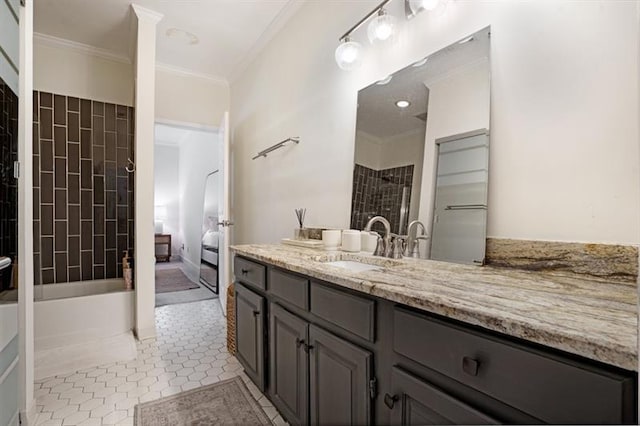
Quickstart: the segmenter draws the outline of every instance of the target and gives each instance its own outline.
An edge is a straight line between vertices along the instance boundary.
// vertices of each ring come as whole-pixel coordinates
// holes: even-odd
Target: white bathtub
[[[41,300],[36,300],[34,305],[35,375],[37,379],[70,372],[103,364],[133,359],[136,355],[135,341],[132,332],[134,325],[134,291],[124,289],[124,282],[121,278],[115,280],[100,280],[71,283],[43,285],[41,289],[36,289],[36,294],[42,296]]]

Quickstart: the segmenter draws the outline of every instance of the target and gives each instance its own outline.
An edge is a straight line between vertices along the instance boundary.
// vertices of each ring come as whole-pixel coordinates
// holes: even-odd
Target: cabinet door
[[[242,286],[237,282],[235,286],[236,291],[235,295],[236,317],[236,340],[237,352],[236,356],[244,368],[246,373],[260,390],[264,390],[265,383],[264,372],[264,298]]]
[[[371,423],[371,397],[369,387],[372,376],[372,357],[371,353],[311,324],[309,329],[310,379],[310,420],[312,425],[365,425]]]
[[[391,423],[395,425],[434,425],[457,424],[495,424],[499,422],[438,389],[422,379],[393,366],[391,388],[393,393],[381,395],[386,406],[392,410],[391,417]]]
[[[270,389],[273,403],[284,415],[291,424],[308,424],[308,372],[309,362],[307,352],[308,323],[285,310],[277,304],[271,304],[270,323]]]

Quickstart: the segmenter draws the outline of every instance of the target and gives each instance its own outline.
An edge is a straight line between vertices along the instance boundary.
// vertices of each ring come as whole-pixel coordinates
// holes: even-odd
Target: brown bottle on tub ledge
[[[125,250],[123,253],[122,265],[123,271],[123,276],[125,283],[125,290],[133,290],[133,273],[134,261],[133,257],[129,255],[129,250]]]

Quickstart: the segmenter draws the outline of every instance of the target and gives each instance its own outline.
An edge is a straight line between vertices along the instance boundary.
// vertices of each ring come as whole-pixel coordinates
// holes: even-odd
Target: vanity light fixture
[[[386,9],[380,8],[376,17],[372,19],[368,26],[367,31],[368,37],[371,44],[379,44],[391,42],[394,38],[395,26],[395,18],[387,14]]]
[[[357,68],[361,62],[361,47],[360,43],[353,41],[347,36],[340,40],[343,42],[336,48],[335,57],[336,62],[341,69],[348,71]]]
[[[458,42],[459,45],[465,44],[474,40],[474,36],[470,36]]]
[[[335,55],[335,59],[339,67],[344,70],[351,70],[356,68],[361,62],[361,44],[350,40],[350,35],[370,18],[378,13],[376,19],[371,23],[378,22],[378,24],[372,26],[370,25],[368,29],[369,37],[372,43],[376,43],[379,41],[384,41],[392,37],[394,24],[393,19],[387,15],[382,9],[390,0],[384,0],[375,8],[353,26],[338,39],[342,43],[336,48]],[[374,40],[371,38],[373,33]]]
[[[409,101],[405,100],[399,100],[395,102],[395,105],[399,108],[403,109],[408,107],[412,104]]]
[[[405,8],[408,18],[412,18],[419,13],[423,11],[432,12],[436,12],[440,11],[442,13],[445,9],[449,0],[405,0]]]

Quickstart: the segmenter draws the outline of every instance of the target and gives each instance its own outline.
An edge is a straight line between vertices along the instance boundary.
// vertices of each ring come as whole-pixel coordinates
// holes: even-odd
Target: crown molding
[[[205,79],[218,84],[229,86],[229,81],[223,77],[211,74],[199,72],[176,66],[160,62],[156,62],[156,69],[162,71],[173,74],[196,78]]]
[[[164,17],[164,14],[158,12],[139,5],[132,2],[131,7],[132,9],[139,20],[144,19],[156,24]]]
[[[132,62],[128,56],[117,53],[107,49],[100,48],[77,42],[41,33],[34,32],[34,42],[51,47],[58,48],[65,48],[104,59],[127,64],[131,64]]]
[[[233,83],[248,67],[265,47],[285,25],[290,19],[304,4],[308,0],[289,0],[263,32],[254,44],[233,69],[229,76],[229,82]]]

